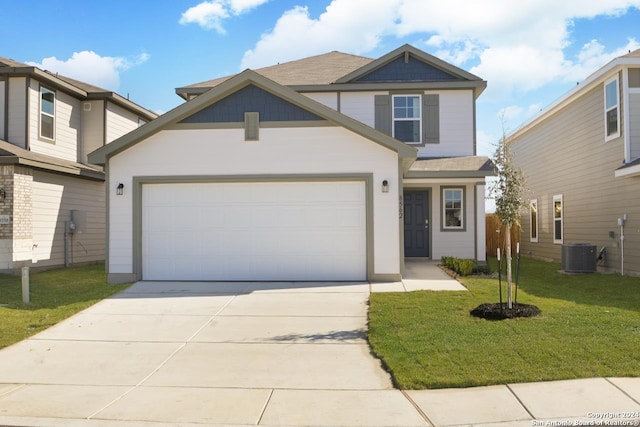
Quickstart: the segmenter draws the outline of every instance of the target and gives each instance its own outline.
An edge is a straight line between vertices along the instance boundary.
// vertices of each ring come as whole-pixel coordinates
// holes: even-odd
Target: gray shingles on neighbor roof
[[[29,65],[22,63],[16,61],[11,59],[7,58],[0,57],[0,68],[3,67],[12,67],[16,68],[21,67],[29,67]]]
[[[0,164],[18,164],[25,165],[52,172],[60,172],[92,179],[101,180],[105,180],[105,175],[101,168],[92,165],[88,165],[61,159],[23,149],[3,140],[0,140]]]
[[[86,99],[107,98],[133,111],[140,116],[147,120],[152,120],[156,118],[157,114],[114,92],[65,76],[45,70],[41,70],[37,67],[0,56],[0,74],[18,71],[25,74],[34,74],[41,79],[47,80],[47,84],[61,85],[67,90],[71,90],[76,97],[86,97]]]

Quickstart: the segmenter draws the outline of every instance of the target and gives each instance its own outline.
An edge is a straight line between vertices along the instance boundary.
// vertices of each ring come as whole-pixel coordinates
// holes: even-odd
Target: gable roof
[[[402,57],[406,63],[411,56],[425,64],[429,65],[449,75],[451,80],[455,80],[482,81],[482,79],[470,73],[429,54],[408,44],[406,44],[400,47],[346,75],[336,81],[338,83],[346,83],[356,81],[378,69],[383,67],[395,60]]]
[[[254,71],[282,85],[298,91],[334,91],[339,89],[335,86],[340,85],[340,90],[380,90],[381,85],[388,89],[400,89],[408,87],[429,89],[450,88],[473,88],[477,98],[486,87],[486,81],[476,76],[407,44],[406,44],[378,59],[374,59],[343,53],[336,51],[258,69]],[[362,78],[386,67],[399,58],[410,58],[446,76],[435,81],[425,77],[411,81],[367,81]],[[176,88],[176,94],[187,100],[192,96],[199,95],[233,77],[227,76],[182,87]]]
[[[78,80],[45,70],[7,58],[0,57],[0,75],[28,75],[33,76],[39,80],[55,88],[68,93],[82,100],[103,99],[107,99],[137,114],[148,121],[156,118],[157,114],[143,107],[116,93]]]
[[[401,159],[405,160],[406,169],[417,156],[417,149],[409,146],[358,121],[338,112],[291,89],[279,84],[252,70],[245,71],[225,81],[203,94],[179,106],[158,118],[89,154],[89,161],[94,164],[105,165],[110,157],[119,153],[161,131],[175,125],[187,118],[248,86],[253,85],[336,125],[341,126],[372,141],[396,152]]]

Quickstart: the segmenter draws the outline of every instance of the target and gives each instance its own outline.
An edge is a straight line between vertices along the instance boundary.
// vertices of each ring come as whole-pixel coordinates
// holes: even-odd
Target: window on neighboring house
[[[443,218],[443,230],[464,230],[464,192],[462,188],[444,188],[442,192]]]
[[[40,137],[51,140],[55,140],[55,92],[41,86],[40,91]]]
[[[530,200],[530,242],[538,242],[538,204],[537,199]]]
[[[609,140],[620,136],[620,129],[619,125],[620,119],[619,96],[618,78],[614,78],[614,79],[605,83],[605,140]]]
[[[553,210],[554,232],[554,243],[563,243],[563,195],[555,195],[553,198]]]
[[[421,95],[393,95],[393,137],[401,141],[408,143],[420,144],[422,141],[422,128]]]

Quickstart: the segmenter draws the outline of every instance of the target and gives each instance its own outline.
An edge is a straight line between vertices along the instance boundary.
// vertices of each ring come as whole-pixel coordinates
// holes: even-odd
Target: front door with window
[[[417,191],[404,191],[404,248],[406,257],[430,257],[430,249],[429,245],[430,241],[429,206],[429,191],[423,190]]]

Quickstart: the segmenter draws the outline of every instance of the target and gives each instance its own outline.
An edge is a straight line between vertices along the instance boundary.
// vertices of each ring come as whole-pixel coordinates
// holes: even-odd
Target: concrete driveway
[[[370,354],[365,335],[367,304],[370,287],[369,283],[187,283],[139,282],[115,297],[105,300],[48,330],[0,352],[0,424],[52,425],[58,419],[100,425],[107,421],[144,421],[178,423],[293,425],[307,425],[322,420],[321,424],[386,425],[425,425],[426,421],[400,391],[393,389],[389,376]]]
[[[164,425],[425,426],[493,425],[510,426],[552,425],[547,421],[594,423],[593,414],[631,414],[622,421],[640,423],[640,378],[602,378],[457,389],[402,391],[393,388],[389,377],[369,351],[365,338],[367,302],[370,292],[404,291],[416,289],[459,290],[459,283],[442,275],[434,264],[410,282],[382,284],[352,283],[188,283],[142,282],[29,339],[0,351],[0,425],[31,426],[157,426]]]

